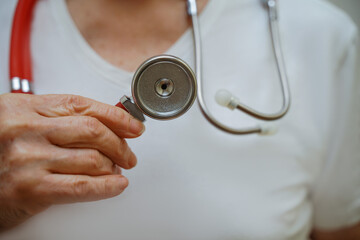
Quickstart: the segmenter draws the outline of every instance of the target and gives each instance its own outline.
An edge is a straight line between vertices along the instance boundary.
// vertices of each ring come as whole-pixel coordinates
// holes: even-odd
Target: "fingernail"
[[[137,161],[136,157],[134,157],[130,159],[128,163],[129,167],[132,168],[136,166],[137,162]]]
[[[138,120],[134,118],[130,120],[130,132],[134,134],[140,135],[145,131],[145,127],[143,123]]]
[[[126,177],[122,176],[121,176],[119,180],[121,185],[121,187],[122,185],[124,190],[129,184],[128,179]]]

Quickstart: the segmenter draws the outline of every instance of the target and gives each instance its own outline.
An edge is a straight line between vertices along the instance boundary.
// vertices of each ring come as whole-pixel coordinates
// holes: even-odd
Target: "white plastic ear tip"
[[[232,95],[229,91],[222,89],[223,90],[218,90],[215,96],[216,102],[220,105],[226,107],[228,107],[232,100]]]
[[[278,129],[275,125],[270,125],[270,124],[268,125],[262,125],[261,128],[261,132],[258,134],[265,136],[265,135],[268,136],[275,135],[277,133]]]

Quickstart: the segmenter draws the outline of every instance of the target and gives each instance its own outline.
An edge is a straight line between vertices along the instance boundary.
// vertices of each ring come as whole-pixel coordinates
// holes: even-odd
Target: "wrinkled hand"
[[[108,198],[118,195],[128,186],[128,180],[121,173],[120,167],[127,169],[134,167],[137,161],[135,156],[128,146],[124,138],[132,138],[140,136],[144,130],[143,124],[132,117],[122,109],[79,96],[69,95],[41,95],[37,96],[21,94],[5,94],[0,96],[0,231],[16,225],[53,204],[91,201]]]

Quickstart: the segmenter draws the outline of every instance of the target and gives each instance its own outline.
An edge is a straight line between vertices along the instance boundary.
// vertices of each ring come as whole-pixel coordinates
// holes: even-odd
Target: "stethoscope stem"
[[[269,121],[278,119],[284,116],[288,112],[290,105],[290,91],[286,74],[285,66],[283,58],[281,46],[277,21],[277,11],[276,0],[268,0],[264,2],[269,11],[269,18],[272,42],[275,58],[277,65],[277,69],[281,85],[283,100],[282,108],[277,112],[269,114],[260,112],[248,106],[237,101],[232,108],[236,108],[256,118]],[[263,134],[267,134],[268,129],[260,126],[256,126],[244,128],[235,128],[229,127],[219,122],[210,112],[204,100],[202,74],[202,51],[200,30],[196,5],[196,0],[188,0],[188,13],[192,20],[194,40],[195,52],[195,69],[198,86],[198,102],[201,110],[206,119],[216,127],[226,132],[239,135],[256,133]]]

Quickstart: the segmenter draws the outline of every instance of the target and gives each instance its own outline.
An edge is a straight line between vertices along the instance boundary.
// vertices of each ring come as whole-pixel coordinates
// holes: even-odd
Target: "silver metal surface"
[[[13,77],[11,80],[11,91],[17,91],[21,89],[21,79],[18,77]]]
[[[140,109],[133,103],[129,97],[125,96],[123,96],[120,100],[121,103],[130,114],[134,117],[142,122],[146,121],[145,120],[144,116]]]
[[[270,21],[278,20],[277,19],[277,4],[276,0],[268,0],[267,2],[267,6],[269,9],[269,15]]]
[[[149,59],[142,64],[135,73],[132,82],[132,94],[135,103],[143,113],[152,118],[163,120],[172,119],[180,116],[186,112],[192,105],[196,97],[196,78],[191,68],[182,60],[176,57],[168,55],[160,55]]]
[[[191,15],[189,16],[197,14],[197,7],[196,0],[188,0],[187,3],[187,7],[188,15]]]
[[[287,79],[284,61],[283,60],[278,27],[277,22],[278,17],[277,12],[276,0],[267,0],[266,5],[268,9],[270,26],[273,48],[282,89],[283,101],[282,107],[277,113],[268,114],[257,111],[243,104],[239,103],[236,108],[254,117],[264,120],[275,120],[284,116],[288,111],[290,104],[290,92]],[[226,132],[233,134],[243,134],[262,133],[262,129],[260,126],[256,126],[238,129],[229,127],[219,122],[209,111],[204,100],[203,94],[202,77],[202,55],[200,29],[198,21],[197,12],[188,10],[189,14],[192,20],[195,49],[195,69],[198,86],[198,101],[202,112],[206,119],[216,127]],[[196,0],[188,0],[188,9],[193,5],[196,4]],[[192,9],[197,9],[193,7]]]
[[[17,91],[21,90],[22,93],[28,93],[32,92],[32,89],[30,81],[26,79],[22,79],[18,77],[13,77],[11,80],[11,91]]]
[[[167,97],[171,95],[174,91],[175,90],[173,81],[170,79],[165,78],[158,80],[155,84],[155,90],[157,94],[161,97]]]
[[[32,92],[31,86],[31,82],[30,84],[29,80],[26,79],[22,79],[21,82],[21,89],[23,93],[28,93]]]

